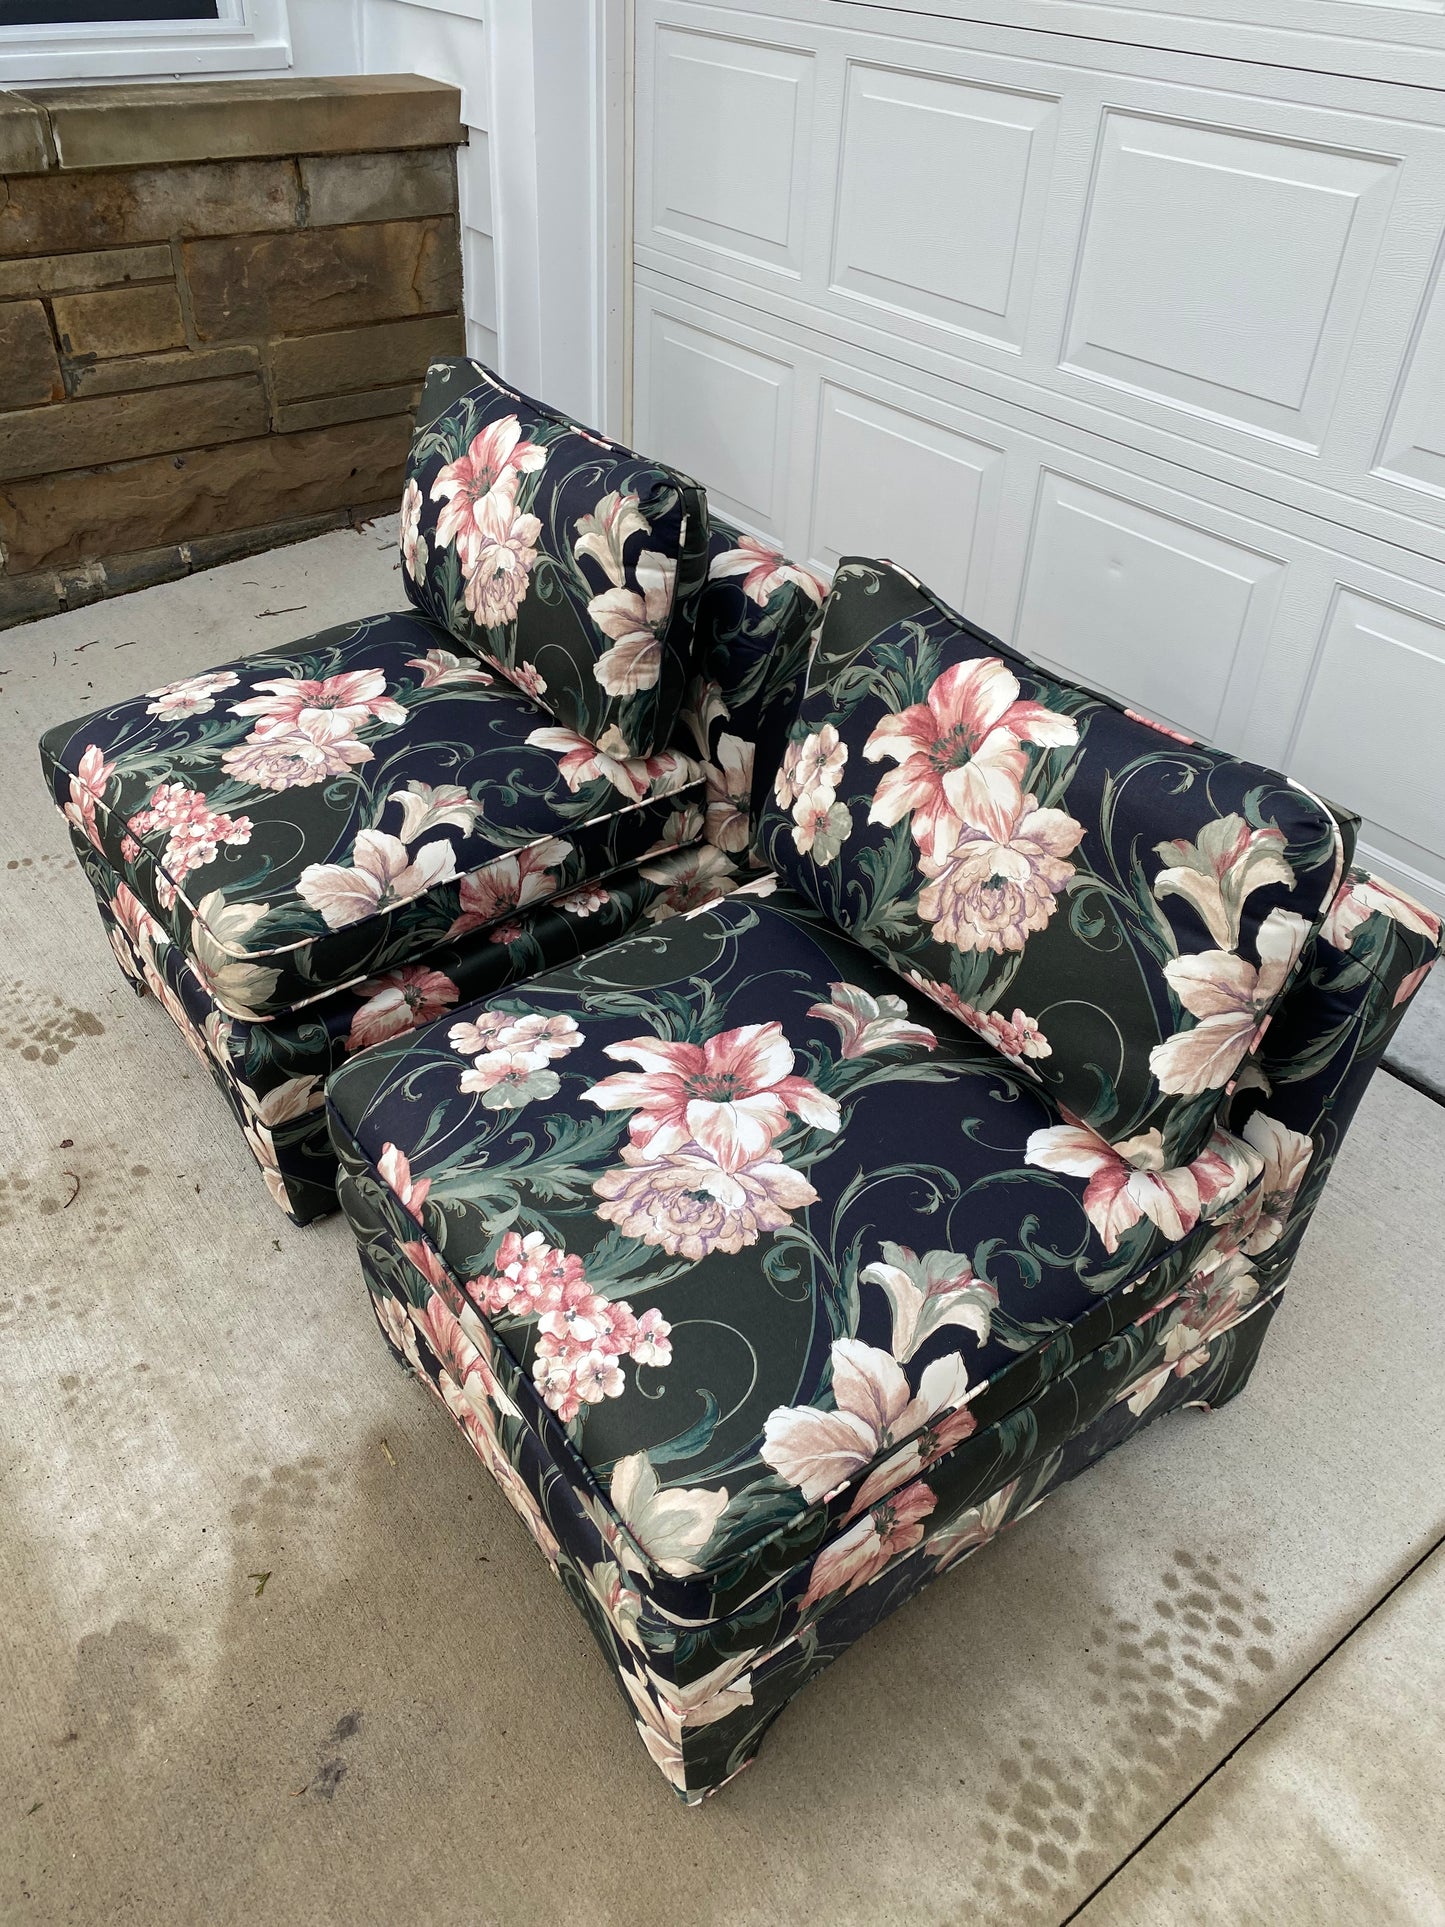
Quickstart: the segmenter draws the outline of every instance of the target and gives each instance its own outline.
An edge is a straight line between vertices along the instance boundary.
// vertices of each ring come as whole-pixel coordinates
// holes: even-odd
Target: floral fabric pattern
[[[505,924],[520,912],[647,855],[657,860],[697,834],[706,791],[700,765],[673,749],[629,761],[589,744],[580,758],[525,696],[451,646],[451,639],[417,614],[373,617],[160,689],[47,733],[41,757],[78,846],[97,851],[177,943],[219,1007],[243,1022],[279,1016],[409,963],[430,946]]]
[[[704,1798],[750,1761],[770,1721],[807,1679],[871,1625],[1121,1439],[1182,1403],[1222,1404],[1245,1383],[1358,1093],[1440,945],[1436,920],[1354,872],[1337,890],[1320,934],[1298,934],[1279,905],[1260,916],[1251,959],[1225,947],[1250,915],[1236,860],[1283,881],[1272,826],[1240,823],[1157,854],[1202,927],[1187,961],[1197,1029],[1220,1017],[1210,1049],[1228,1053],[1249,1028],[1232,1094],[1217,1089],[1206,1137],[1185,1157],[1164,1123],[1113,1139],[1055,1101],[1033,1070],[1052,1048],[1021,1005],[1009,1015],[920,997],[799,897],[766,879],[670,924],[659,946],[632,941],[358,1060],[331,1084],[342,1191],[380,1323],[420,1376],[457,1409],[425,1334],[437,1298],[481,1341],[496,1386],[482,1456],[502,1460],[518,1512],[588,1618],[647,1751],[684,1800]],[[457,1087],[456,1052],[513,1039],[547,1075],[546,1108],[489,1121]],[[816,730],[786,771],[795,793],[831,787],[848,764],[848,737]],[[632,1365],[632,1332],[656,1315],[667,1359]],[[982,814],[1016,752],[995,740]],[[1282,998],[1257,986],[1282,955]],[[993,729],[1055,727],[1019,713]]]
[[[434,364],[428,374],[409,460],[401,529],[403,576],[411,600],[470,651],[518,686],[566,730],[623,761],[650,756],[668,743],[694,662],[696,618],[708,544],[704,493],[690,480],[595,435],[503,384],[478,362],[451,359]]]
[[[422,961],[395,966],[292,1014],[256,1022],[233,1017],[217,1004],[192,961],[93,846],[78,843],[78,853],[118,962],[138,993],[150,991],[213,1077],[238,1122],[275,1203],[302,1225],[336,1208],[336,1162],[323,1109],[325,1077],[349,1058],[531,974],[605,945],[657,912],[666,891],[633,868],[612,874],[588,891],[585,917],[566,896],[526,908],[476,935],[464,933],[425,953]]]
[[[713,1493],[720,1524],[688,1557],[697,1580],[667,1595],[669,1607],[701,1622],[746,1583],[760,1542],[848,1524],[1048,1379],[1041,1361],[1069,1333],[1096,1345],[1137,1319],[1146,1274],[1161,1291],[1262,1176],[1265,1153],[1221,1131],[1192,1168],[1153,1171],[1145,1146],[1117,1183],[1081,1150],[1043,1156],[1040,1145],[1078,1134],[1029,1074],[910,991],[791,892],[758,896],[756,885],[668,925],[660,940],[635,938],[358,1057],[331,1080],[332,1125],[344,1171],[368,1193],[395,1242],[425,1249],[422,1276],[445,1281],[495,1327],[496,1350],[565,1422],[567,1447],[605,1486],[616,1467],[644,1456],[661,1495]],[[503,1244],[514,1232],[575,1289],[585,1345],[615,1317],[623,1336],[653,1313],[671,1329],[669,1364],[626,1376],[616,1349],[580,1395],[550,1375],[555,1343],[534,1291],[500,1283],[520,1254]],[[395,1185],[397,1151],[405,1157],[406,1197]]]
[[[1353,828],[1287,779],[1177,737],[1080,688],[1051,678],[972,626],[891,565],[850,559],[836,574],[803,698],[759,830],[758,853],[857,941],[1036,1076],[1068,1113],[1134,1170],[1181,1171],[1200,1155],[1222,1099],[1259,1043],[1341,878]],[[1152,1189],[1131,1180],[1117,1192],[1136,1199]]]

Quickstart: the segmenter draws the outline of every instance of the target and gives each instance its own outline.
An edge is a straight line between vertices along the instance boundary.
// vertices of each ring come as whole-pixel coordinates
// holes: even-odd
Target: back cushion
[[[705,496],[690,479],[593,434],[503,383],[476,361],[452,360],[432,364],[417,417],[401,511],[402,572],[411,601],[518,686],[567,729],[621,758],[650,756],[670,740],[692,665],[697,598],[705,576],[708,533]]]
[[[770,791],[802,689],[809,645],[818,621],[827,585],[762,542],[712,518],[706,584],[699,601],[697,625],[697,668],[683,704],[678,747],[705,760],[708,778],[707,840],[736,855],[751,844],[756,806]]]
[[[1043,671],[976,628],[891,564],[849,558],[835,576],[799,715],[759,831],[759,854],[843,928],[1048,1086],[1062,1105],[1145,1169],[1183,1164],[1201,1147],[1221,1098],[1258,1042],[1344,871],[1346,839],[1328,808],[1280,775],[1197,744]],[[1097,1162],[1097,1147],[1080,1138],[1080,1157]]]

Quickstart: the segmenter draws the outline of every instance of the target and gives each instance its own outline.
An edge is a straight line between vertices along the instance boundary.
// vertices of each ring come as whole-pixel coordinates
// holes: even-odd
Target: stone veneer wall
[[[32,89],[0,97],[0,628],[315,532],[396,504],[421,379],[430,358],[464,348],[454,146],[464,139],[458,90],[410,75]]]

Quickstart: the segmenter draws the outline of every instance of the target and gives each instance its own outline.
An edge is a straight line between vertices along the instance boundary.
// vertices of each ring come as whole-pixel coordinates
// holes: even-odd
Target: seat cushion
[[[405,586],[414,604],[526,692],[564,727],[620,756],[646,756],[670,741],[693,661],[696,607],[705,572],[708,533],[705,495],[690,479],[573,424],[566,417],[509,387],[477,361],[446,359],[429,369],[409,458],[402,508],[401,539]]]
[[[665,1611],[698,1622],[718,1617],[978,1429],[993,1425],[1164,1297],[1263,1167],[1259,1153],[1221,1135],[1187,1168],[1137,1168],[1068,1121],[1038,1083],[906,987],[794,893],[750,886],[720,902],[365,1053],[334,1075],[327,1091],[345,1209],[380,1265],[400,1253],[416,1318],[446,1321],[448,1301],[465,1309],[512,1417],[520,1411],[584,1501],[610,1510]]]
[[[1261,1038],[1343,874],[1350,823],[1280,774],[1181,737],[1028,663],[889,564],[849,558],[835,576],[799,715],[759,832],[759,854],[854,937],[1037,1077],[1059,1103],[1108,1139],[1175,1164],[1188,1161],[1208,1135],[1222,1097]]]
[[[218,1006],[250,1022],[307,1006],[444,940],[462,937],[652,851],[667,851],[699,834],[703,785],[698,767],[676,751],[627,761],[580,743],[418,613],[370,617],[163,687],[49,731],[40,745],[47,774],[77,841],[95,847],[184,952]]]

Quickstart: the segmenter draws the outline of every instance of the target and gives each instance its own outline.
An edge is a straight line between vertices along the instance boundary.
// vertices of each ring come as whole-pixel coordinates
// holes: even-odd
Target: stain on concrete
[[[359,1709],[343,1714],[327,1736],[326,1751],[330,1756],[323,1758],[307,1789],[329,1803],[333,1800],[341,1784],[350,1771],[349,1763],[333,1750],[343,1746],[360,1734],[364,1717]]]
[[[83,1039],[104,1036],[104,1026],[96,1015],[22,980],[11,980],[0,987],[0,1047],[16,1052],[23,1060],[53,1067]]]
[[[175,1638],[134,1620],[120,1620],[105,1631],[86,1635],[78,1642],[74,1672],[67,1701],[68,1724],[56,1742],[101,1750],[109,1762],[135,1747],[143,1731],[165,1712],[170,1688],[189,1671]]]
[[[1021,1737],[1015,1754],[1003,1761],[986,1803],[992,1817],[978,1825],[983,1844],[975,1891],[988,1908],[1008,1917],[1052,1903],[1064,1911],[1111,1870],[1121,1835],[1142,1832],[1162,1818],[1182,1785],[1206,1772],[1257,1711],[1259,1682],[1279,1664],[1267,1640],[1274,1630],[1264,1593],[1219,1568],[1206,1552],[1178,1547],[1160,1576],[1157,1594],[1132,1617],[1102,1605],[1087,1632],[1088,1699],[1101,1715],[1091,1752],[1055,1749],[1046,1738]]]

